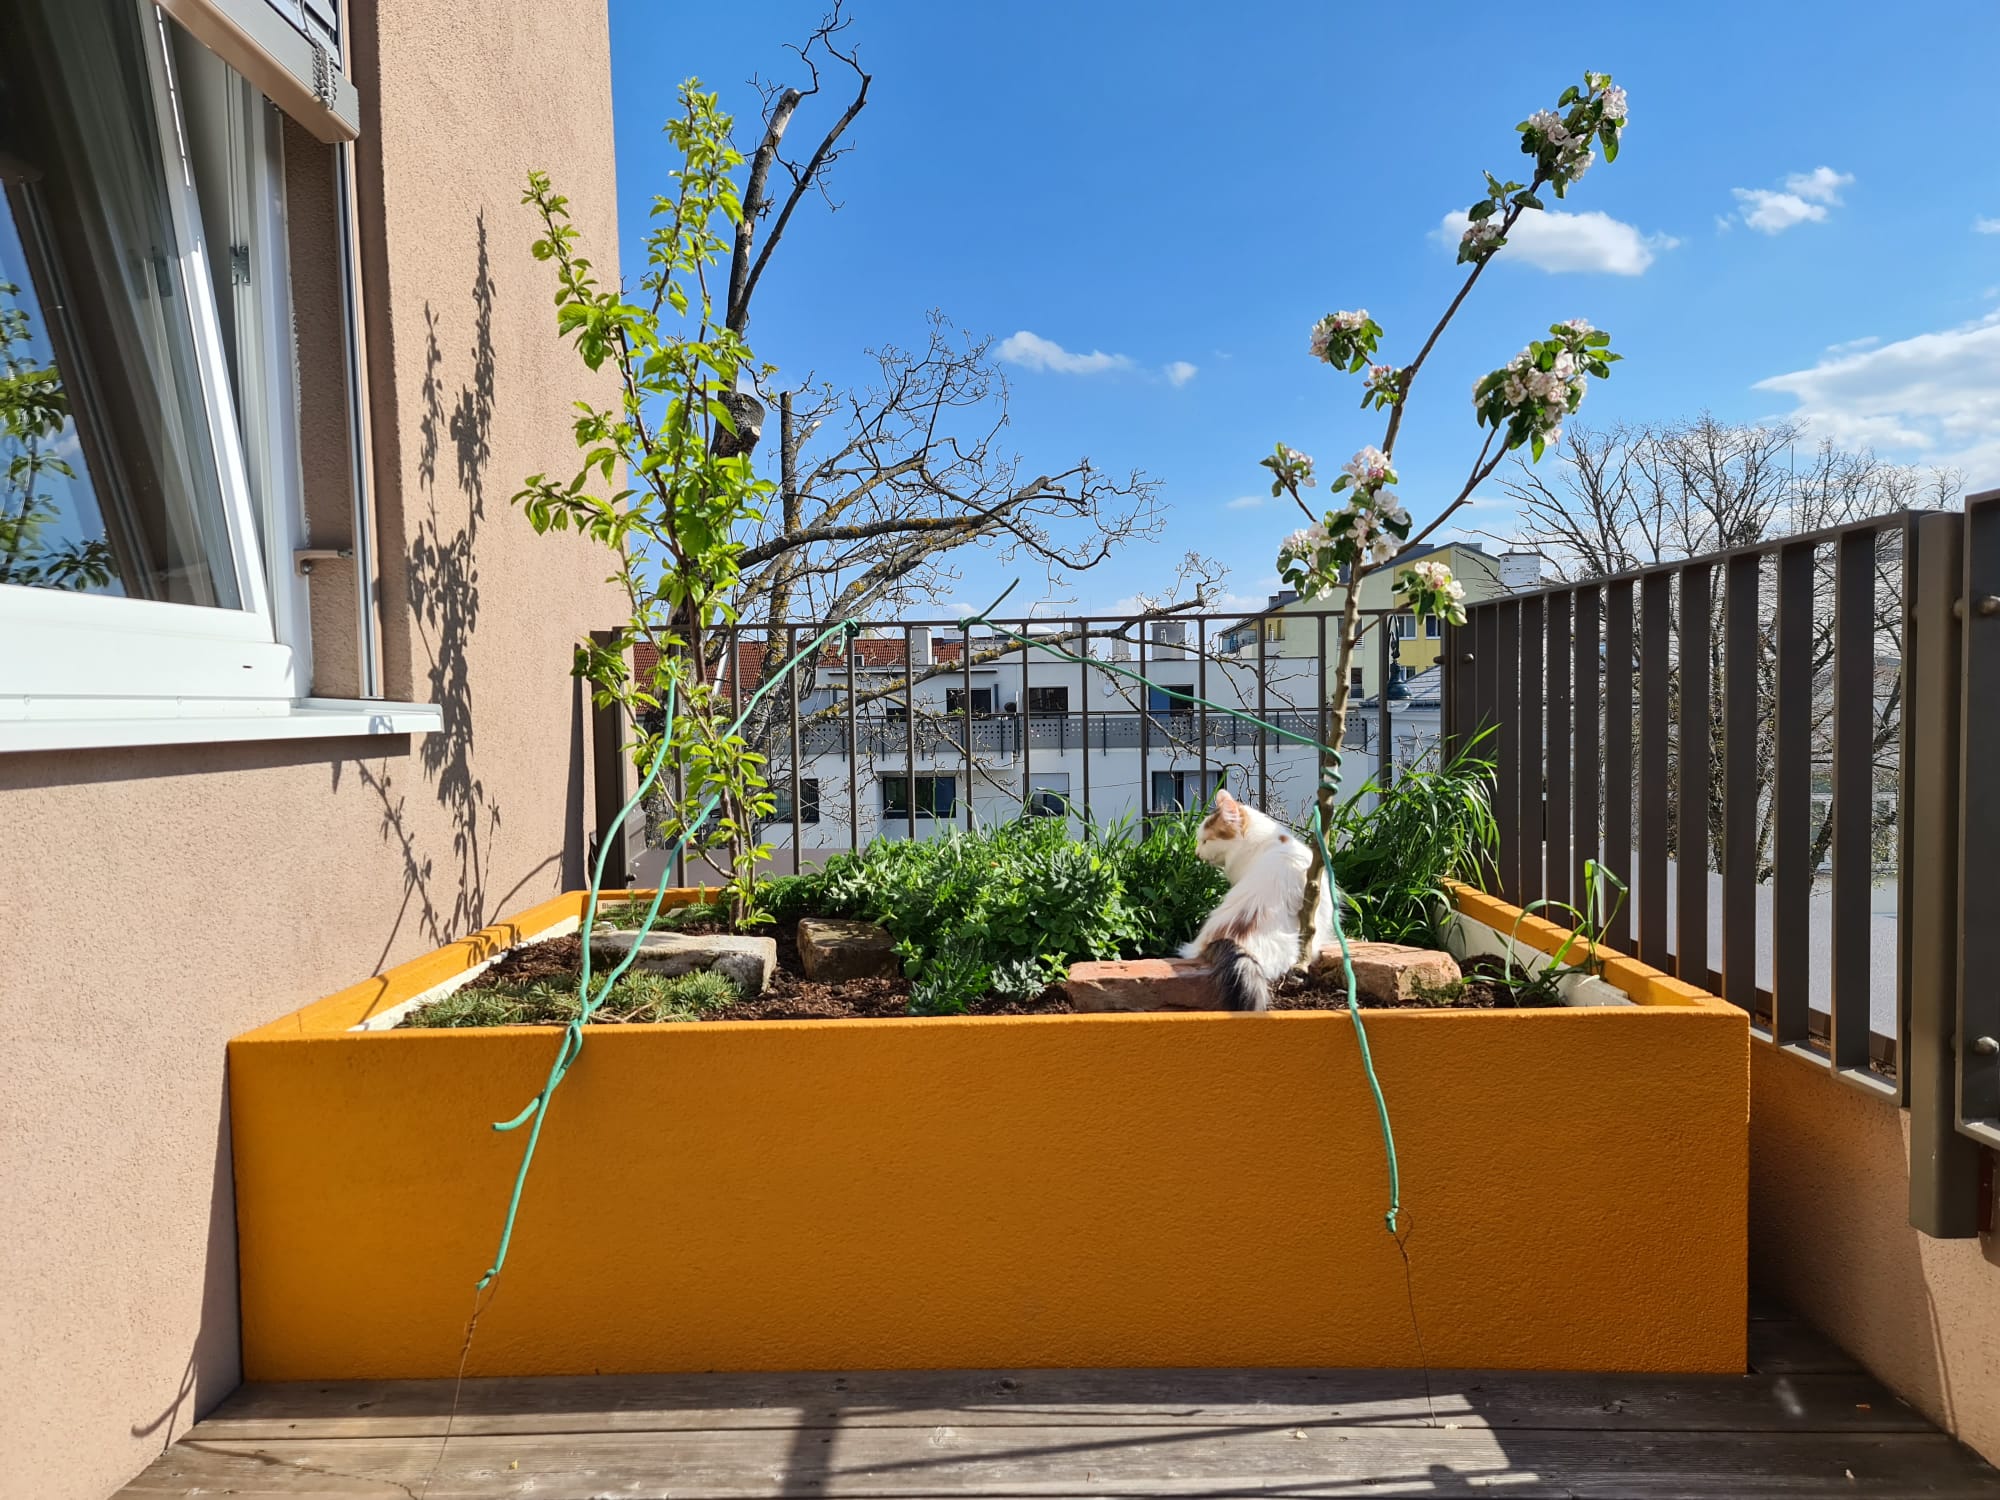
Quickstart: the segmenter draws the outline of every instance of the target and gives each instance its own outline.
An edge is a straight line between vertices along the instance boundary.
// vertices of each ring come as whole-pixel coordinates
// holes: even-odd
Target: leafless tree
[[[1522,465],[1502,484],[1518,508],[1519,526],[1505,541],[1541,552],[1562,578],[1579,582],[1916,509],[1954,504],[1964,482],[1957,471],[1891,464],[1866,451],[1847,451],[1824,441],[1812,445],[1796,422],[1734,426],[1705,415],[1677,423],[1622,425],[1601,431],[1572,426],[1560,463],[1551,474]],[[1875,787],[1874,842],[1878,865],[1893,859],[1901,712],[1901,536],[1890,529],[1877,535],[1874,622],[1876,666],[1871,728]],[[1759,879],[1770,878],[1775,768],[1776,638],[1775,568],[1767,562],[1760,580],[1755,666],[1759,698]],[[1813,712],[1811,735],[1815,783],[1830,775],[1833,713],[1834,593],[1831,549],[1816,549],[1810,665]],[[1723,579],[1716,577],[1712,591],[1709,676],[1712,761],[1709,782],[1707,859],[1719,869],[1722,843],[1722,760],[1724,739],[1719,700],[1726,674]],[[1830,804],[1816,793],[1811,817],[1810,868],[1819,869],[1832,844]],[[1668,687],[1670,724],[1678,726],[1681,688],[1676,629]]]

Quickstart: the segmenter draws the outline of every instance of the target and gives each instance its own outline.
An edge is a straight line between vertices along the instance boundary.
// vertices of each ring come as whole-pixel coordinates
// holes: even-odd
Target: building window
[[[1266,619],[1263,623],[1263,639],[1267,642],[1282,642],[1285,638],[1286,620],[1280,616],[1274,616]]]
[[[1031,715],[1059,715],[1069,713],[1069,693],[1066,685],[1039,687],[1029,687],[1027,691],[1028,710]]]
[[[164,16],[126,0],[22,0],[0,9],[0,360],[13,396],[0,429],[0,748],[240,737],[272,730],[309,691],[304,586],[291,557],[303,534],[281,122],[269,100]]]
[[[1436,615],[1427,615],[1424,622],[1424,634],[1427,639],[1441,639],[1441,618]]]
[[[1172,813],[1205,805],[1208,797],[1200,771],[1155,771],[1151,773],[1150,810],[1155,813]],[[1213,783],[1219,787],[1222,780],[1222,772],[1211,772]]]
[[[1399,639],[1414,639],[1416,634],[1416,618],[1414,614],[1398,614],[1392,617],[1393,633]]]
[[[990,686],[971,688],[971,711],[976,715],[990,715],[993,711],[993,690]],[[953,714],[963,714],[965,710],[965,700],[966,690],[962,688],[946,688],[946,713]]]
[[[1065,816],[1069,811],[1070,777],[1068,773],[1030,772],[1030,793],[1026,809],[1030,816],[1043,817]]]
[[[1350,668],[1350,692],[1364,692],[1364,668],[1356,666]]]
[[[917,775],[916,780],[916,804],[913,814],[919,818],[950,819],[955,813],[955,776]],[[911,814],[908,776],[886,775],[880,778],[884,821],[894,818],[908,818]]]
[[[1168,683],[1156,687],[1149,683],[1147,689],[1147,706],[1149,714],[1191,714],[1194,710],[1192,684]]]
[[[801,778],[798,784],[799,789],[797,822],[801,824],[817,824],[820,820],[820,781],[816,778]],[[772,785],[776,803],[773,813],[761,821],[766,824],[789,824],[794,821],[792,792],[789,778]]]

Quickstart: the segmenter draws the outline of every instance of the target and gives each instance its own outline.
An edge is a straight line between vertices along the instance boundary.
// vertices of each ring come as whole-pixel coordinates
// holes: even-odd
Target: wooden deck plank
[[[764,1428],[1099,1426],[1130,1420],[1152,1425],[1248,1426],[1338,1422],[1352,1426],[1419,1427],[1437,1419],[1470,1429],[1927,1432],[1931,1425],[1871,1377],[1860,1373],[1689,1378],[1433,1371],[1427,1400],[1421,1371],[1224,1370],[1057,1370],[686,1375],[467,1380],[459,1393],[452,1431],[464,1435],[670,1431]],[[443,1433],[453,1394],[449,1381],[378,1381],[245,1387],[223,1403],[193,1434],[203,1440],[432,1436]]]
[[[918,1496],[1453,1495],[1500,1489],[1512,1496],[1698,1500],[1767,1496],[1990,1497],[2000,1492],[2000,1476],[1941,1435],[1768,1433],[1749,1443],[1731,1435],[1646,1432],[1608,1441],[1603,1434],[1321,1425],[1269,1430],[1131,1424],[1112,1426],[856,1429],[820,1433],[778,1429],[453,1438],[441,1457],[436,1440],[393,1438],[182,1442],[123,1493],[130,1498],[225,1493],[241,1497],[388,1496],[428,1500],[578,1500],[609,1495],[679,1500],[809,1496],[893,1499]]]

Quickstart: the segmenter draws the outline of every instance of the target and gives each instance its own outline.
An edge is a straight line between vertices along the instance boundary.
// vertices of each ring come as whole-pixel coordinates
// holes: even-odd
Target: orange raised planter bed
[[[1078,1366],[1409,1366],[1419,1363],[1399,1253],[1384,1229],[1386,1166],[1350,1020],[1344,1013],[1280,1012],[709,1023],[596,1027],[552,1107],[498,1290],[481,1317],[466,1373],[506,1375],[712,1370]],[[1429,1364],[1437,1367],[1722,1372],[1744,1367],[1749,1038],[1745,1014],[1643,966],[1615,958],[1604,976],[1632,1002],[1525,1010],[1368,1012],[1366,1024],[1400,1149],[1412,1292]],[[238,1038],[229,1049],[246,1378],[259,1380],[450,1376],[456,1370],[476,1280],[491,1260],[523,1142],[489,1123],[514,1116],[543,1083],[560,1035],[555,1029],[355,1030],[522,940],[575,927],[585,898],[571,893]],[[1513,933],[1517,910],[1460,890],[1463,917]],[[1562,934],[1528,918],[1517,941],[1549,951]]]

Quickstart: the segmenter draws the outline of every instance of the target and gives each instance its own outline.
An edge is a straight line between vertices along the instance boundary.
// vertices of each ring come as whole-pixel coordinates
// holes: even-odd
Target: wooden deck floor
[[[1806,1326],[1779,1316],[1752,1321],[1752,1373],[1733,1379],[1432,1372],[1428,1400],[1421,1373],[1332,1370],[907,1372],[619,1377],[466,1381],[448,1444],[440,1445],[453,1392],[449,1381],[245,1387],[167,1451],[122,1496],[393,1497],[404,1500],[768,1497],[1344,1496],[1703,1497],[1799,1496],[2000,1497],[2000,1474],[1935,1429]]]

